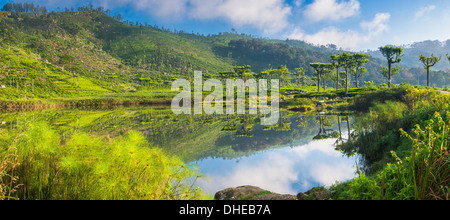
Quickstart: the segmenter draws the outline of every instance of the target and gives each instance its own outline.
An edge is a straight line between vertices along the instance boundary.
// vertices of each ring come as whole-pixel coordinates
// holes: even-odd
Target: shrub
[[[350,184],[349,194],[351,195],[353,200],[371,200],[376,199],[379,192],[379,187],[376,182],[368,177],[361,173],[360,173],[358,177],[353,180]]]
[[[448,188],[450,184],[450,163],[449,150],[450,114],[448,111],[442,115],[437,111],[432,118],[427,121],[424,129],[420,125],[416,125],[409,133],[400,128],[402,135],[410,140],[412,147],[411,155],[402,161],[393,150],[391,152],[394,158],[396,158],[397,164],[387,168],[381,173],[382,178],[386,181],[396,182],[398,193],[393,193],[391,188],[394,184],[387,184],[391,187],[386,189],[387,194],[394,194],[397,199],[414,199],[418,200],[433,199],[449,199],[449,193]]]
[[[450,199],[450,151],[449,153],[450,112],[441,113],[437,112],[423,125],[417,125],[408,132],[400,128],[401,136],[407,139],[403,139],[404,145],[410,145],[409,154],[402,160],[395,151],[389,151],[394,161],[388,164],[377,174],[376,181],[362,174],[351,182],[349,192],[353,199],[363,200],[370,199],[420,200],[446,200]]]
[[[395,151],[389,151],[396,162],[387,164],[387,166],[378,173],[376,182],[371,180],[364,176],[357,177],[351,184],[349,192],[355,199],[369,199],[374,198],[404,200],[448,200],[450,195],[449,184],[450,186],[450,166],[449,139],[450,113],[446,112],[443,116],[437,111],[430,120],[426,121],[425,129],[418,125],[407,133],[404,129],[400,129],[402,137],[406,137],[411,146],[410,155],[401,160]],[[379,191],[377,196],[375,189]]]
[[[370,81],[368,82],[364,81],[364,86],[367,87],[374,87],[375,85],[374,81]]]
[[[394,102],[403,101],[402,98],[405,93],[406,93],[407,87],[398,87],[394,88],[386,89],[381,89],[375,90],[371,92],[367,92],[363,94],[359,94],[355,97],[353,101],[355,108],[356,111],[361,112],[366,112],[377,103],[384,103],[387,101],[392,101]]]

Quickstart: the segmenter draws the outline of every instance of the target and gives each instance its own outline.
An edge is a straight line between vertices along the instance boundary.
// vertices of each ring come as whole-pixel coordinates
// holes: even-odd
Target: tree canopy
[[[391,87],[392,77],[392,73],[391,68],[392,70],[392,64],[399,63],[402,61],[402,56],[403,50],[401,47],[387,46],[383,46],[385,47],[380,47],[379,49],[383,56],[387,59],[388,65],[388,74],[389,84],[388,82],[389,87]]]
[[[339,57],[339,61],[345,69],[346,81],[346,85],[345,89],[346,93],[348,93],[349,77],[349,72],[352,68],[354,65],[354,61],[353,57],[350,53],[346,52],[343,52]]]
[[[34,3],[7,3],[2,7],[1,11],[5,11],[24,12],[45,13],[47,13],[47,8],[44,6],[34,5]]]
[[[337,54],[333,54],[331,57],[331,61],[333,66],[336,70],[336,78],[337,76],[336,83],[336,89],[339,89],[340,76],[340,72],[339,69],[344,66],[343,65],[341,62],[340,57],[341,56]]]
[[[433,53],[430,58],[423,55],[421,55],[419,59],[423,64],[424,68],[427,72],[427,86],[430,86],[430,74],[431,68],[437,64],[441,59],[443,57],[435,57]]]
[[[321,78],[322,80],[329,71],[330,73],[330,71],[333,66],[331,63],[310,63],[310,65],[315,71],[315,75],[317,78],[318,82],[317,87],[318,85],[318,92],[320,92],[320,86]]]
[[[357,53],[353,55],[354,72],[355,82],[356,87],[358,87],[358,79],[367,71],[363,66],[369,62],[369,57],[371,57],[367,54],[361,53]]]

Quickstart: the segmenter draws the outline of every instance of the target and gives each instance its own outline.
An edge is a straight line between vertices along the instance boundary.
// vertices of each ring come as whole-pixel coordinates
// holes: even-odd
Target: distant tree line
[[[248,64],[252,66],[256,72],[261,72],[269,68],[276,68],[281,65],[285,65],[290,69],[301,67],[309,68],[309,63],[316,62],[326,62],[328,53],[321,52],[313,50],[307,50],[290,46],[286,43],[267,43],[260,40],[248,40],[240,39],[238,40],[232,40],[228,43],[228,47],[222,48],[215,48],[217,53],[229,58],[233,58],[238,62],[237,65],[246,65]],[[313,69],[309,69],[311,73]]]
[[[35,5],[33,4],[35,3],[7,3],[2,7],[1,11],[18,12],[24,12],[43,13],[47,13],[47,9],[45,6]]]

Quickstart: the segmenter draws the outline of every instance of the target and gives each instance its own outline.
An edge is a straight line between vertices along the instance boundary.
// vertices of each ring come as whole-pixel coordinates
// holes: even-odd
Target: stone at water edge
[[[297,196],[291,195],[283,195],[274,193],[270,193],[262,195],[259,194],[263,193],[268,191],[264,190],[258,187],[252,186],[241,186],[239,187],[234,187],[230,188],[220,191],[215,194],[215,200],[238,200],[244,198],[248,198],[248,200],[297,200]]]

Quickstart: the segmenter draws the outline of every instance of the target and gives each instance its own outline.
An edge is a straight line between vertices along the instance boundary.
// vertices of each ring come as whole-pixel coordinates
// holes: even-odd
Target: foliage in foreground
[[[185,166],[180,159],[167,156],[159,149],[148,148],[148,144],[141,133],[131,132],[124,136],[115,140],[107,140],[81,133],[76,133],[71,137],[66,139],[47,127],[44,123],[27,124],[20,132],[13,132],[5,130],[0,130],[0,199],[47,200],[105,200],[178,199],[201,199],[203,195],[200,189],[193,187],[193,183],[198,177],[194,170]]]
[[[395,102],[389,101],[378,103],[371,107],[367,116],[363,117],[362,123],[370,126],[355,136],[352,142],[358,146],[358,152],[362,152],[366,155],[364,159],[372,164],[368,172],[376,175],[367,176],[361,175],[350,183],[350,193],[354,199],[368,199],[427,200],[431,199],[448,200],[450,195],[450,164],[449,145],[450,119],[448,95],[438,93],[429,89],[419,89],[410,86]],[[388,153],[384,156],[369,156],[382,153]],[[384,161],[385,167],[379,167]]]
[[[409,132],[407,132],[401,129],[402,136],[407,138],[411,142],[412,150],[411,154],[404,159],[400,159],[397,155],[395,151],[391,151],[392,156],[397,161],[392,164],[388,164],[382,171],[378,173],[376,178],[372,179],[362,174],[350,184],[350,193],[354,199],[362,200],[379,199],[412,200],[450,200],[450,164],[449,137],[450,115],[448,111],[444,118],[440,113],[436,112],[432,119],[428,120],[425,128],[421,128],[419,124]]]

